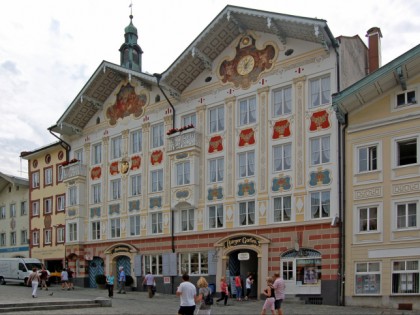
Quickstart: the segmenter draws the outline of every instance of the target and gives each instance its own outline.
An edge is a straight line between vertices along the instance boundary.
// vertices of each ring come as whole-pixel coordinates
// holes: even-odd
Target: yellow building
[[[333,96],[333,104],[341,123],[344,148],[345,224],[345,304],[350,305],[388,307],[404,309],[420,309],[420,216],[420,106],[418,102],[420,91],[420,44],[412,49],[348,88]]]
[[[66,146],[61,140],[52,144],[45,146],[33,151],[20,153],[22,158],[28,160],[29,180],[29,221],[30,257],[40,259],[51,272],[62,269],[65,264],[65,218],[66,190],[63,181],[63,165],[67,160],[67,153]]]
[[[0,258],[21,257],[29,257],[29,248],[28,243],[29,235],[28,196],[28,180],[26,179],[5,174],[0,173]]]

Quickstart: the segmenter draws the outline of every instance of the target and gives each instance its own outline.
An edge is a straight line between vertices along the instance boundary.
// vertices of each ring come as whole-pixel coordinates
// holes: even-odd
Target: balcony
[[[197,132],[192,128],[187,130],[175,133],[168,136],[167,147],[167,153],[178,153],[188,151],[195,149],[199,151],[201,150],[201,134]]]
[[[86,179],[87,171],[87,167],[79,162],[75,162],[67,165],[63,167],[63,181],[65,182],[71,180],[81,179],[85,180]]]

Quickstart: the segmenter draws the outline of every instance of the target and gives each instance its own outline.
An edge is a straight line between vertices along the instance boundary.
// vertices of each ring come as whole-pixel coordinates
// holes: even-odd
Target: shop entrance
[[[234,251],[229,254],[228,264],[226,268],[226,278],[229,279],[229,286],[231,294],[236,297],[235,279],[236,275],[240,275],[241,279],[242,287],[241,297],[245,297],[246,293],[246,279],[250,273],[254,280],[249,296],[249,298],[257,298],[258,294],[258,257],[256,252],[252,250],[246,249],[243,249]]]

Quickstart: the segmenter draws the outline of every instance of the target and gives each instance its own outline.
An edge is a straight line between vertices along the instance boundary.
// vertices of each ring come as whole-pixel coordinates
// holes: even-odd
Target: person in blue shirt
[[[126,294],[125,286],[126,278],[126,277],[123,266],[120,266],[119,269],[118,284],[119,282],[119,289],[118,293]]]
[[[106,281],[108,291],[108,295],[111,299],[113,296],[114,281],[114,277],[112,272],[111,270],[108,276],[107,274]]]

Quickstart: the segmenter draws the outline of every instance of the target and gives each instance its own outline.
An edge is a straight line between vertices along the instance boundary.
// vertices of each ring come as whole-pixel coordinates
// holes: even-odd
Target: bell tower
[[[141,72],[142,70],[142,56],[143,52],[141,48],[137,43],[138,37],[137,29],[132,22],[133,16],[131,11],[130,18],[130,24],[125,28],[125,32],[124,37],[125,37],[125,41],[121,46],[119,50],[120,52],[120,65],[128,69]]]

